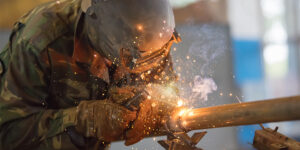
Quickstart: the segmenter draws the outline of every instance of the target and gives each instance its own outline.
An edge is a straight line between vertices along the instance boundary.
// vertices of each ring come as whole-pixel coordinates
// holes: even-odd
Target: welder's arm
[[[43,149],[43,145],[48,149],[62,149],[73,144],[68,134],[66,129],[70,127],[75,127],[82,135],[89,136],[94,136],[99,139],[106,140],[111,140],[108,138],[113,138],[113,132],[116,134],[123,133],[123,130],[118,131],[118,129],[127,128],[127,124],[135,118],[136,114],[118,105],[113,104],[106,101],[94,101],[90,102],[84,101],[80,103],[78,107],[63,109],[51,109],[47,108],[47,102],[53,100],[48,97],[50,72],[47,56],[47,51],[40,51],[25,43],[15,45],[11,48],[6,49],[2,55],[11,56],[11,61],[5,65],[6,71],[1,77],[0,106],[0,149],[10,150],[13,149],[32,149],[39,148]],[[91,114],[95,117],[100,117],[97,120],[86,114]],[[95,127],[91,131],[89,127]],[[71,149],[76,149],[74,145]],[[116,129],[114,132],[111,128]]]
[[[43,57],[38,54],[40,51],[26,43],[21,43],[12,46],[12,48],[7,48],[2,54],[2,56],[6,55],[12,61],[3,60],[1,61],[6,61],[4,66],[6,71],[1,77],[0,108],[0,149],[29,149],[33,147],[36,147],[45,140],[64,133],[65,129],[70,126],[74,125],[75,108],[56,110],[50,110],[46,108],[46,103],[48,96],[48,90],[50,70],[47,64],[47,57]],[[61,143],[57,142],[52,144],[47,146],[59,147]]]

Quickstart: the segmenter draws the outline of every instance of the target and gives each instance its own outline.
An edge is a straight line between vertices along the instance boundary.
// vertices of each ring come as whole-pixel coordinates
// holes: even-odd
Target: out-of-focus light
[[[182,123],[183,126],[186,126],[187,124],[186,120],[185,122],[184,120]]]
[[[198,1],[196,0],[170,0],[170,4],[171,3],[173,7],[177,8],[184,7],[192,3],[194,3]]]
[[[179,113],[178,116],[180,116],[180,117],[184,115],[186,113],[186,109],[182,109]]]
[[[287,60],[288,58],[288,49],[286,45],[282,44],[277,44],[279,45],[269,45],[265,47],[264,54],[264,59],[266,63],[270,65],[278,63],[281,63]]]
[[[264,16],[268,18],[277,17],[275,16],[281,15],[284,11],[284,0],[261,0],[261,4]]]
[[[152,103],[151,107],[152,105],[152,107],[156,107],[156,103]]]
[[[143,31],[144,29],[143,25],[139,24],[136,26],[136,27],[138,31]]]
[[[159,37],[162,38],[163,37],[163,33],[159,33]]]
[[[287,34],[287,33],[284,27],[283,23],[279,22],[281,21],[277,21],[273,23],[270,28],[268,28],[265,34],[264,38],[265,42],[270,43],[284,43],[286,42],[288,37]]]
[[[271,45],[267,45],[264,50],[264,56],[266,72],[266,75],[271,78],[281,78],[285,76],[288,72],[288,53],[289,53],[287,45],[283,44],[269,44]]]
[[[179,107],[183,106],[183,101],[181,100],[180,99],[177,103],[178,108]]]
[[[192,116],[194,115],[194,112],[190,111],[192,112],[188,112],[190,113],[187,115]]]

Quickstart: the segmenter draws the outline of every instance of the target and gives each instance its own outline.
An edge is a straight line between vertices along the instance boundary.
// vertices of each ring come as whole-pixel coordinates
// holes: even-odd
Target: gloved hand
[[[167,120],[169,120],[169,118],[173,112],[177,107],[176,103],[177,105],[178,93],[177,89],[175,86],[165,85],[153,84],[150,86],[148,86],[146,90],[150,97],[148,97],[140,103],[138,112],[138,116],[136,120],[134,122],[131,128],[132,129],[127,130],[126,134],[126,138],[125,145],[131,145],[139,141],[144,138],[144,137],[153,133],[163,126],[163,122]]]
[[[120,104],[124,104],[129,100],[133,98],[136,94],[138,90],[137,88],[132,86],[118,87],[114,86],[116,87],[111,87],[109,90],[110,100],[111,100],[115,103]]]
[[[163,126],[163,122],[172,114],[173,110],[175,110],[175,106],[161,101],[151,100],[145,100],[140,104],[140,108],[139,110],[137,119],[134,122],[131,128],[126,132],[125,145],[131,145],[136,143],[141,140],[148,135],[149,135],[156,132],[157,130]]]
[[[139,86],[132,86],[114,87],[110,88],[109,91],[110,100],[127,108],[131,110],[138,110],[139,104],[149,96],[146,90],[145,91],[145,86],[141,85]]]
[[[86,137],[94,137],[100,140],[107,142],[123,139],[124,135],[123,136],[124,131],[128,128],[130,121],[136,120],[136,112],[131,111],[120,105],[106,100],[103,101],[82,101],[77,108],[77,122],[75,127],[76,131],[80,133]]]

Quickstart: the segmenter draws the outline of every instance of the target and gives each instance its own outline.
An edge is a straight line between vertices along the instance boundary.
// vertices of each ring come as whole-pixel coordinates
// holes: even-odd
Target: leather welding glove
[[[140,109],[139,110],[137,119],[136,119],[131,127],[131,129],[127,130],[126,135],[125,141],[125,145],[131,145],[136,143],[141,140],[145,137],[156,132],[160,128],[163,126],[163,122],[165,122],[167,118],[171,115],[172,112],[175,108],[175,106],[161,101],[151,100],[148,99],[143,101],[140,105]]]
[[[128,128],[130,122],[136,119],[136,112],[129,110],[122,106],[107,100],[101,101],[83,101],[78,105],[77,110],[77,123],[75,127],[76,131],[80,133],[86,137],[93,137],[97,138],[102,141],[109,142],[117,140],[123,139],[124,135],[123,136],[124,130]]]
[[[131,86],[115,87],[111,87],[109,90],[109,92],[110,100],[127,108],[131,110],[138,110],[138,109],[140,102],[146,99],[147,99],[148,95],[147,91],[145,90],[145,86],[141,85],[137,86]]]
[[[123,104],[127,102],[127,101],[131,99],[136,95],[137,89],[137,88],[132,86],[118,87],[114,86],[109,89],[110,100],[111,100],[115,103],[119,104]]]
[[[176,87],[176,86],[165,85],[155,84],[151,84],[153,85],[147,87],[147,92],[149,96],[139,104],[139,107],[137,119],[133,122],[133,124],[130,129],[126,131],[126,138],[125,145],[131,145],[139,141],[145,137],[146,136],[155,133],[160,128],[163,126],[164,122],[166,122],[177,108],[178,91]]]

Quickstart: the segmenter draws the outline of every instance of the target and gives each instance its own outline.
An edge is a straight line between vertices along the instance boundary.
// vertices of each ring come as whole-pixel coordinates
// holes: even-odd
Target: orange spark
[[[143,31],[144,29],[143,25],[139,24],[136,26],[136,27],[138,31]]]

